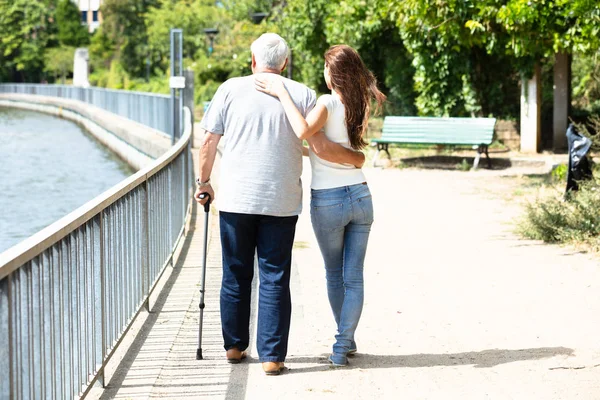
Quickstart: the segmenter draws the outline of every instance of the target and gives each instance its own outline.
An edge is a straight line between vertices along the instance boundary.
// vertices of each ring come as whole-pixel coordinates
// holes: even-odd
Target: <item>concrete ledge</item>
[[[75,100],[35,95],[11,94],[0,94],[0,105],[10,107],[25,109],[47,113],[68,119],[80,124],[99,140],[134,168],[140,169],[154,159],[159,157],[171,148],[171,139],[165,134],[149,127],[83,102]]]

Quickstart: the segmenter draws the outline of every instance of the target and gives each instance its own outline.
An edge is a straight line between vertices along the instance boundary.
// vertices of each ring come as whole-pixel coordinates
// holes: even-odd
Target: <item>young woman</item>
[[[347,366],[347,356],[357,352],[354,336],[361,314],[364,300],[363,267],[369,234],[373,218],[373,208],[371,196],[363,171],[350,165],[330,163],[317,157],[314,152],[309,151],[312,170],[311,197],[311,218],[314,231],[325,262],[328,296],[337,326],[336,340],[329,361],[336,366]],[[363,138],[370,114],[370,103],[374,99],[378,107],[385,101],[385,96],[378,90],[375,77],[366,67],[357,52],[349,46],[339,45],[330,48],[325,55],[324,76],[328,87],[332,92],[319,98],[314,109],[304,119],[286,90],[282,79],[274,75],[262,75],[256,78],[256,89],[279,98],[296,135],[301,139],[308,139],[322,128],[329,140],[356,150],[364,148],[367,144]]]

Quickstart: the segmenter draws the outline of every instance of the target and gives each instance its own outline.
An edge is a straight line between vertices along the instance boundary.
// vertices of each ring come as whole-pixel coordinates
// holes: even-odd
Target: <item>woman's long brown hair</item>
[[[329,69],[332,89],[339,94],[345,107],[345,120],[351,146],[354,150],[360,150],[368,144],[363,138],[363,134],[366,132],[371,111],[371,100],[375,100],[377,107],[375,111],[378,112],[387,97],[377,88],[377,82],[372,72],[368,70],[358,53],[348,45],[337,45],[331,47],[325,54],[325,62]]]

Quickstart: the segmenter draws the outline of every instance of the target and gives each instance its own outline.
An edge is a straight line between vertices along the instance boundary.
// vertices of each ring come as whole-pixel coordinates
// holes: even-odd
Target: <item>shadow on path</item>
[[[536,360],[558,356],[570,356],[574,353],[573,349],[562,347],[537,348],[510,350],[504,349],[492,349],[475,352],[470,352],[450,354],[424,354],[402,355],[383,355],[363,354],[359,353],[355,356],[350,358],[348,368],[374,369],[385,368],[422,368],[444,366],[452,366],[471,365],[475,368],[490,368],[502,364],[521,361]],[[317,366],[289,368],[289,373],[299,373],[332,370],[337,369],[330,366],[326,359],[327,355],[319,357],[289,357],[286,361],[290,363],[299,363],[322,364]]]

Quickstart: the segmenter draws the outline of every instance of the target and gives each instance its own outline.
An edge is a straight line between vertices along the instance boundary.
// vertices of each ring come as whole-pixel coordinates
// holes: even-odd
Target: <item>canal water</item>
[[[132,169],[75,123],[48,115],[29,111],[0,107],[0,253],[61,218],[134,173]]]

